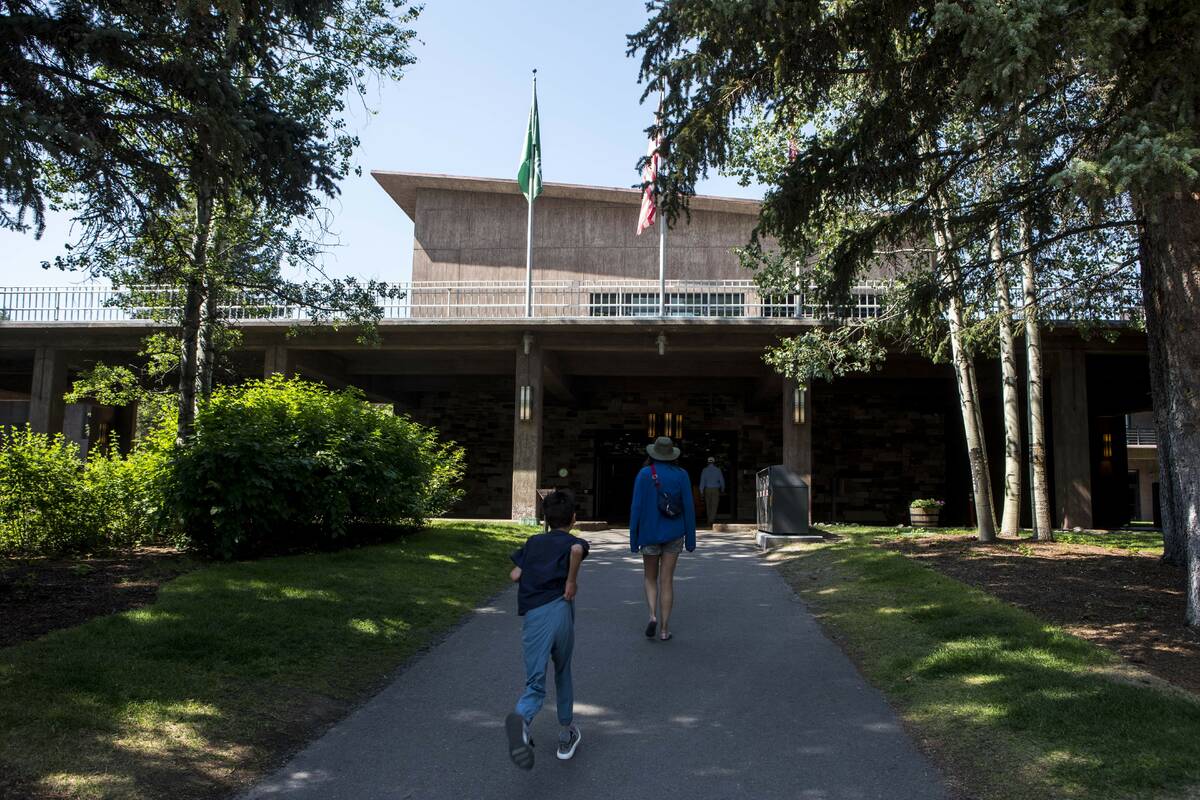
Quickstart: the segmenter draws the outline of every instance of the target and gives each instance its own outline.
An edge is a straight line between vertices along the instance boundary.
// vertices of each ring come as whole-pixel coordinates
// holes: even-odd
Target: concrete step
[[[765,551],[792,544],[820,542],[824,540],[823,536],[818,534],[806,535],[778,535],[758,532],[756,536],[756,542],[759,548]]]
[[[742,523],[716,522],[711,529],[713,532],[732,533],[753,533],[757,531],[757,526],[752,523]]]

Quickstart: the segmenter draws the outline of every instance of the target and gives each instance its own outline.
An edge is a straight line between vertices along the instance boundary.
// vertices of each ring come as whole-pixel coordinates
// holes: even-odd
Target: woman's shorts
[[[652,556],[658,556],[664,554],[678,554],[682,552],[684,548],[685,537],[679,537],[679,538],[662,543],[642,545],[640,549],[642,554]]]

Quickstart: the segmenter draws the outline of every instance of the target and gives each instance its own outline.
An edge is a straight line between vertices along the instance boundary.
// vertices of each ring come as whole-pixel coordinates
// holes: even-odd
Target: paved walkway
[[[587,533],[594,547],[581,572],[574,667],[577,721],[584,737],[573,762],[557,762],[553,691],[534,725],[537,764],[527,773],[509,763],[502,722],[524,684],[514,590],[507,591],[404,672],[390,686],[247,795],[248,799],[409,800],[510,798],[524,800],[654,800],[743,798],[932,800],[946,796],[936,772],[916,750],[889,707],[827,638],[777,573],[759,559],[744,535],[701,533],[697,553],[682,555],[676,579],[677,610],[672,620],[674,639],[667,643],[645,640],[640,560],[628,552],[626,533]]]

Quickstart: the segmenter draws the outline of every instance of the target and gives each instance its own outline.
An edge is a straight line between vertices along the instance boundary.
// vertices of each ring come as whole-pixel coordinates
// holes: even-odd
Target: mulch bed
[[[1116,653],[1139,668],[1184,689],[1200,694],[1200,633],[1185,625],[1185,569],[1163,564],[1158,555],[1106,549],[1096,546],[1007,540],[985,546],[971,537],[934,536],[888,541],[883,546],[896,549],[950,577],[983,590]]]
[[[42,559],[0,559],[0,648],[36,638],[57,629],[74,626],[96,617],[120,612],[152,603],[161,584],[196,567],[197,562],[172,548],[148,547],[110,556],[54,560]]]

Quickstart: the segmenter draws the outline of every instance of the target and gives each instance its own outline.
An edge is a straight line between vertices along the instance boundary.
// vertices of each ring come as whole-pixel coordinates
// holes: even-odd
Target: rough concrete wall
[[[1128,469],[1138,471],[1139,516],[1135,519],[1142,521],[1152,521],[1154,496],[1153,485],[1159,481],[1159,467],[1157,453],[1154,448],[1130,448],[1128,459]]]
[[[418,191],[413,266],[413,281],[523,281],[525,277],[527,205],[521,195],[423,189]],[[658,280],[658,235],[652,231],[636,236],[637,205],[542,198],[534,203],[534,264],[536,280],[586,280],[594,278],[622,278]],[[681,219],[679,228],[668,232],[668,279],[746,279],[750,274],[740,268],[731,248],[746,245],[756,216],[721,212],[695,211],[689,225]]]
[[[512,476],[514,403],[511,388],[506,385],[499,388],[481,388],[468,392],[436,392],[423,394],[415,403],[396,403],[397,412],[408,414],[415,421],[438,428],[443,440],[453,440],[466,449],[466,469],[463,485],[464,497],[451,512],[453,517],[509,519]]]

